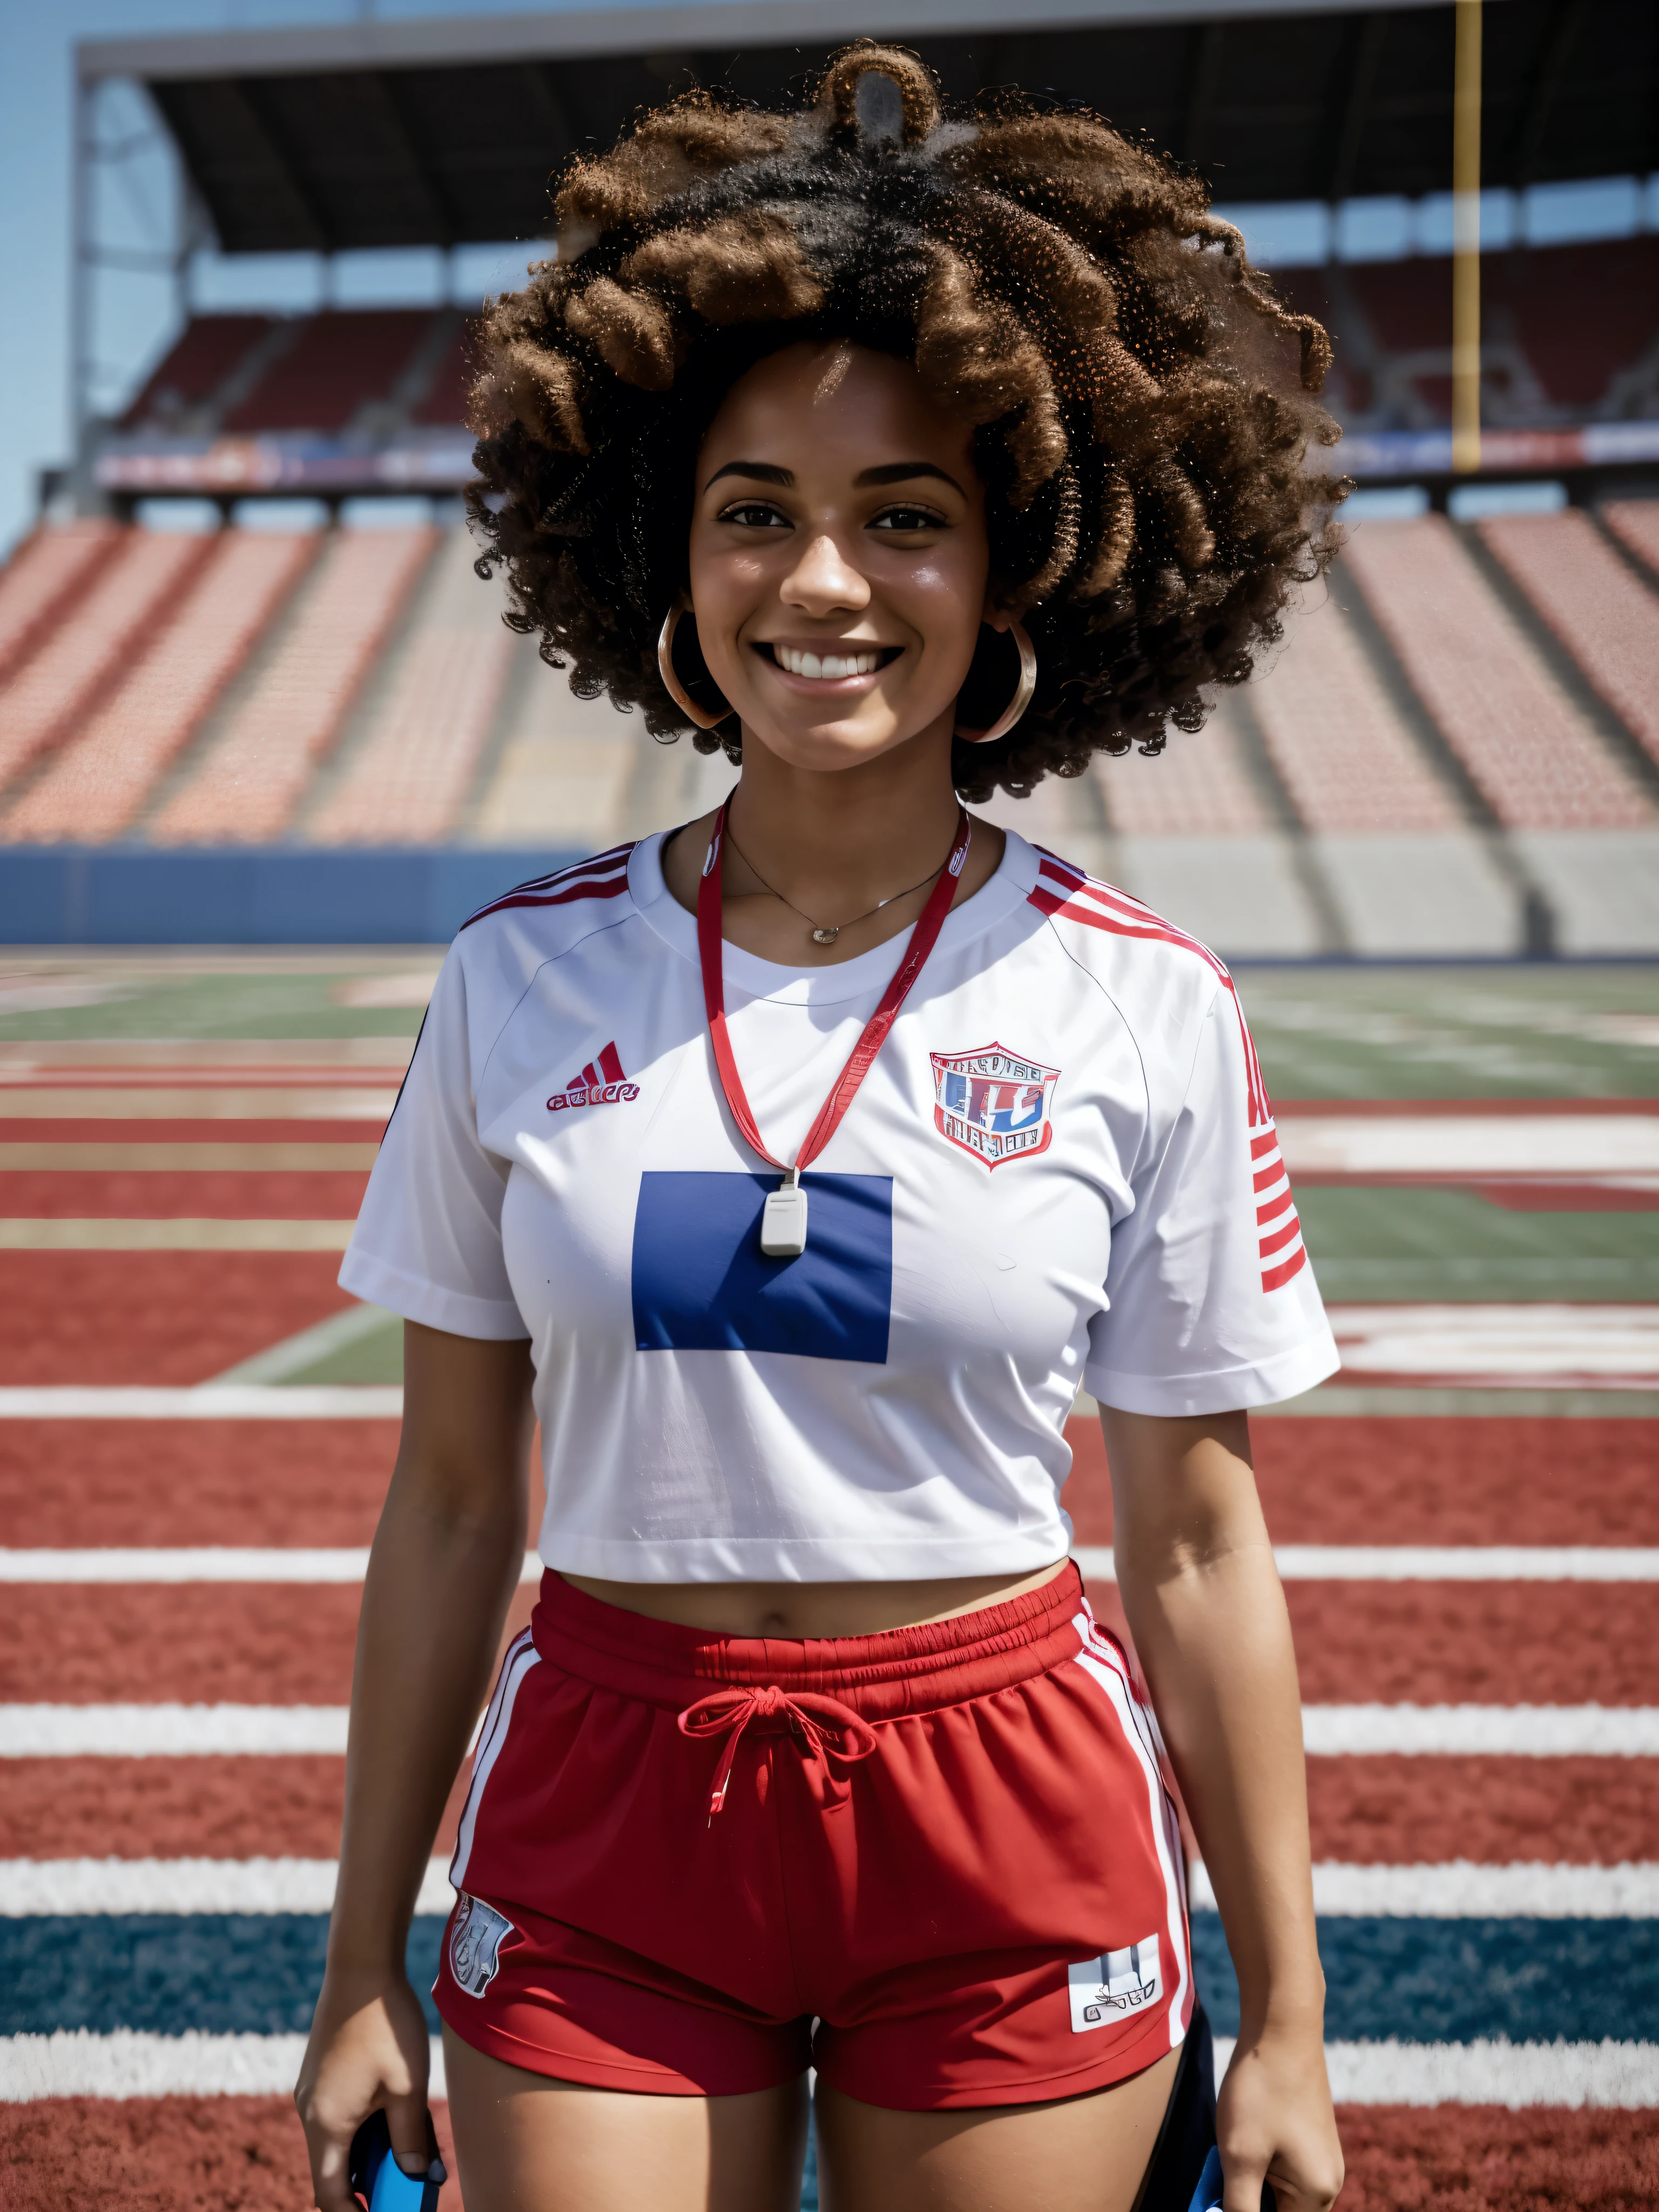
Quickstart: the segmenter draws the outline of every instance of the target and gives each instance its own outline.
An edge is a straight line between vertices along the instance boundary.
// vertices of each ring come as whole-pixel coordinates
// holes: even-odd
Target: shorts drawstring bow
[[[774,1684],[760,1687],[724,1689],[693,1703],[678,1716],[678,1730],[688,1738],[724,1736],[726,1740],[710,1796],[709,1819],[721,1811],[742,1735],[751,1721],[784,1715],[790,1732],[804,1746],[803,1758],[817,1765],[824,1807],[839,1810],[851,1795],[848,1781],[831,1767],[831,1759],[849,1765],[870,1757],[878,1747],[873,1729],[850,1707],[830,1697],[805,1691],[792,1696]]]

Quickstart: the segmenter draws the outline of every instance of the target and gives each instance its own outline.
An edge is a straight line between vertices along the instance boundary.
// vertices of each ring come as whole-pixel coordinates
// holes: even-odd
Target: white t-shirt
[[[339,1278],[347,1291],[437,1329],[478,1338],[532,1340],[547,1500],[539,1550],[556,1570],[635,1582],[907,1579],[1036,1570],[1065,1555],[1071,1528],[1057,1502],[1072,1458],[1062,1430],[1080,1382],[1114,1407],[1174,1416],[1255,1406],[1301,1392],[1334,1371],[1338,1359],[1302,1241],[1255,1055],[1230,978],[1215,957],[1138,903],[1011,835],[995,876],[953,912],[838,1132],[808,1173],[809,1243],[799,1259],[768,1259],[758,1248],[762,1204],[781,1178],[748,1150],[726,1107],[708,1036],[694,919],[665,890],[657,836],[507,894],[465,925],[447,955]],[[792,1159],[907,947],[904,934],[842,964],[798,970],[725,946],[726,1002],[734,1054],[759,1127],[775,1157]]]

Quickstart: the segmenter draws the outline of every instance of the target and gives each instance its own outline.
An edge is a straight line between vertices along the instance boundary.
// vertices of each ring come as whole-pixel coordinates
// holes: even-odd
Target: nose
[[[861,611],[872,596],[868,582],[849,562],[834,537],[826,531],[809,538],[793,569],[783,581],[781,595],[784,604],[813,617]]]

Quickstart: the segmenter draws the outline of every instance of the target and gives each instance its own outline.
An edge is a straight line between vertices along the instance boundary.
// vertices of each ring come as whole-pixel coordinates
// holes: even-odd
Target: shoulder
[[[577,951],[585,941],[631,918],[630,861],[635,848],[629,843],[513,886],[483,905],[461,925],[444,964],[465,994],[470,1027],[478,1033],[497,1034],[540,969]]]
[[[1203,942],[1176,927],[1133,896],[1091,876],[1080,866],[1039,848],[1031,847],[1036,872],[1028,902],[1048,918],[1068,954],[1085,967],[1120,1002],[1151,1000],[1167,1006],[1172,1000],[1200,1013],[1232,987],[1225,964]]]
[[[1159,1075],[1184,1085],[1208,1024],[1219,1021],[1231,1054],[1234,1043],[1242,1055],[1252,1122],[1267,1118],[1265,1088],[1237,990],[1224,963],[1203,942],[1173,924],[1139,899],[1042,848],[1031,848],[1038,863],[1029,902],[1045,916],[1066,952],[1095,980],[1133,1033],[1152,1085]]]

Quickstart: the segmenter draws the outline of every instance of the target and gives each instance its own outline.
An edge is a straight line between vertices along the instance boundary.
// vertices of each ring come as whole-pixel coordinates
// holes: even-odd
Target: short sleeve
[[[471,1338],[506,1340],[529,1336],[514,1295],[503,1258],[501,1218],[509,1162],[486,1151],[478,1139],[465,975],[458,948],[453,947],[438,979],[405,1080],[383,1140],[338,1279],[342,1287],[360,1298],[434,1328]]]
[[[1122,1410],[1169,1417],[1211,1413],[1268,1404],[1311,1389],[1340,1364],[1310,1262],[1255,1057],[1233,988],[1223,981],[1201,1019],[1188,1079],[1172,1115],[1152,1103],[1147,1159],[1132,1176],[1134,1206],[1113,1229],[1105,1308],[1092,1322],[1085,1383],[1101,1402]]]

